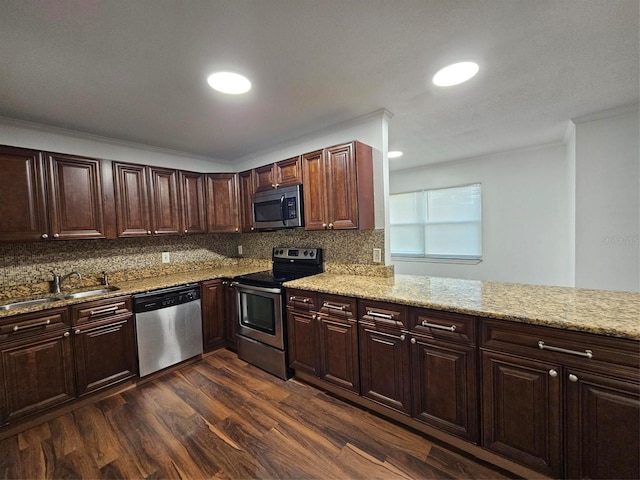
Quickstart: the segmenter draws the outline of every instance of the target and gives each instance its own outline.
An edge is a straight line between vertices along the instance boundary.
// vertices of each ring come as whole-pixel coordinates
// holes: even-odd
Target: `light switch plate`
[[[376,263],[381,263],[381,249],[379,248],[373,248],[373,262]]]
[[[168,252],[162,252],[162,263],[170,263],[170,253]]]

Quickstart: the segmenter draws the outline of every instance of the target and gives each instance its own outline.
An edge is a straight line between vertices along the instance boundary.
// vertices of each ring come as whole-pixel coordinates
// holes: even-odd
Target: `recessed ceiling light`
[[[400,151],[389,151],[388,154],[388,158],[397,158],[402,156],[404,152]]]
[[[218,72],[210,75],[207,79],[208,84],[214,89],[220,92],[228,94],[242,94],[248,92],[251,88],[251,83],[245,76],[230,72]]]
[[[461,62],[444,67],[433,76],[432,81],[436,86],[453,86],[464,82],[475,76],[479,69],[478,63],[470,62]]]

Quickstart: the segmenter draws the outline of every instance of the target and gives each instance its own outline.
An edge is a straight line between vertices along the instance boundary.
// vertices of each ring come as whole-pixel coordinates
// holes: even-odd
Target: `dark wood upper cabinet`
[[[252,197],[255,192],[254,171],[250,170],[238,173],[239,189],[240,213],[241,232],[245,233],[254,231],[253,222],[253,212]]]
[[[238,178],[237,174],[208,174],[206,177],[207,207],[208,229],[210,233],[220,233],[227,232],[236,233],[240,231],[240,218],[238,206],[238,187],[237,189]]]
[[[302,178],[301,157],[297,156],[271,164],[262,166],[254,169],[255,175],[256,191],[262,191],[276,189],[282,187],[301,184]]]
[[[147,181],[147,171],[145,166],[119,163],[113,163],[116,212],[117,233],[119,237],[145,236],[152,234],[150,213],[149,196]]]
[[[47,161],[49,180],[49,206],[51,230],[53,238],[62,240],[88,238],[105,238],[105,232],[100,160],[61,154],[47,154]]]
[[[178,171],[176,170],[158,167],[148,167],[150,182],[152,205],[151,212],[152,226],[152,230],[155,235],[176,234],[182,233],[180,215],[180,197],[178,177]]]
[[[182,195],[182,216],[184,231],[185,234],[201,234],[207,232],[206,201],[206,196],[204,179],[204,175],[199,173],[180,171],[180,180]]]
[[[310,230],[333,229],[374,229],[373,167],[371,147],[359,142],[351,142],[302,155],[303,182],[305,214],[305,229]]]
[[[0,146],[0,241],[29,241],[49,238],[48,218],[45,194],[45,170],[42,152],[31,150],[4,146]]]

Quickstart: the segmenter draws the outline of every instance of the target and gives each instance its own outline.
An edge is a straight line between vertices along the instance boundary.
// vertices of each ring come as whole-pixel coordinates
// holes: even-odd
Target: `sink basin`
[[[9,310],[19,308],[23,308],[41,304],[54,302],[61,300],[61,297],[46,297],[48,298],[43,298],[31,300],[22,301],[3,305],[0,305],[0,310]]]
[[[67,294],[66,294],[60,298],[64,299],[73,299],[82,298],[107,293],[118,290],[120,289],[117,287],[110,286],[108,287],[104,287],[102,288],[85,291]]]

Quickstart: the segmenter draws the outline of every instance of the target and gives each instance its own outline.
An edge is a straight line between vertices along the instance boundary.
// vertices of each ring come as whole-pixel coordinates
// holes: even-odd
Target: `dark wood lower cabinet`
[[[361,395],[407,415],[411,414],[411,398],[409,348],[409,342],[404,333],[389,333],[377,330],[374,325],[360,323],[359,330]]]
[[[483,433],[482,439],[484,447],[552,477],[560,477],[562,473],[562,407],[561,368],[556,365],[535,360],[485,351],[482,355],[483,375],[482,379]]]
[[[356,393],[360,392],[357,325],[357,320],[349,320],[337,319],[327,316],[319,316],[320,342],[320,378],[326,381]]]
[[[67,329],[39,335],[35,335],[13,342],[0,344],[0,425],[6,424],[75,399],[74,369],[71,337]]]
[[[135,337],[132,314],[125,315],[93,322],[77,327],[74,331],[74,347],[76,374],[77,394],[81,396],[98,390],[135,376],[137,372]]]
[[[455,344],[447,342],[440,342],[412,335],[411,342],[411,371],[413,398],[413,415],[416,419],[448,432],[466,439],[474,443],[478,443],[479,428],[478,419],[478,410],[476,350],[473,346]]]
[[[636,379],[627,381],[567,367],[565,375],[567,409],[566,416],[567,478],[601,478],[634,479],[640,478],[640,386]]]
[[[203,347],[205,351],[211,350],[225,346],[225,293],[222,279],[202,282],[201,287],[201,302],[203,333]]]
[[[237,352],[237,338],[239,319],[238,315],[237,296],[236,289],[232,286],[230,281],[226,280],[224,282],[223,280],[225,301],[225,343],[227,348]]]
[[[288,327],[289,349],[289,363],[291,368],[303,372],[319,377],[319,354],[318,337],[316,327],[316,313],[309,311],[303,311],[289,310],[287,314]]]

